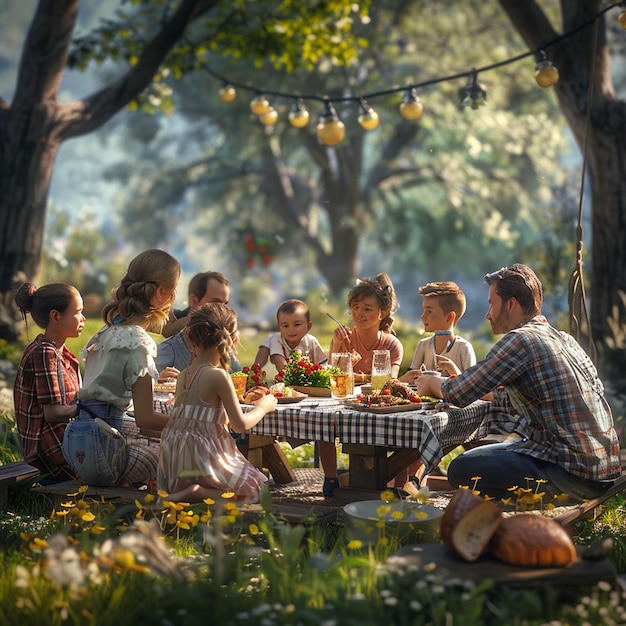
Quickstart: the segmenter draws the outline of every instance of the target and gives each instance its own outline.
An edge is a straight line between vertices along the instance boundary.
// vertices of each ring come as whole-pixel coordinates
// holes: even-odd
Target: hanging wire
[[[587,167],[588,145],[591,112],[595,78],[595,57],[597,49],[599,21],[596,21],[594,26],[590,70],[583,155],[578,213],[578,219],[576,231],[577,235],[577,246],[575,267],[570,277],[568,292],[569,311],[570,315],[569,324],[570,332],[582,346],[583,333],[585,335],[586,351],[595,363],[597,358],[597,354],[592,335],[592,331],[588,313],[583,276],[583,211],[585,176]]]
[[[510,58],[489,65],[442,77],[438,77],[421,82],[377,91],[360,95],[332,97],[330,100],[335,103],[344,102],[359,102],[363,99],[369,100],[413,89],[417,89],[445,82],[466,78],[470,78],[474,75],[496,69],[519,61],[530,56],[536,56],[547,49],[580,32],[589,26],[598,23],[600,17],[613,8],[621,6],[622,2],[614,2],[609,5],[575,28],[545,43],[538,49],[525,52]],[[328,96],[322,96],[314,94],[294,93],[261,89],[266,96],[286,98],[291,100],[295,99],[315,101],[323,103],[329,100]],[[235,87],[255,93],[260,91],[259,87],[232,80],[215,71],[206,65],[202,65],[198,67],[223,83],[228,83]],[[190,46],[195,47],[192,41],[186,40]]]

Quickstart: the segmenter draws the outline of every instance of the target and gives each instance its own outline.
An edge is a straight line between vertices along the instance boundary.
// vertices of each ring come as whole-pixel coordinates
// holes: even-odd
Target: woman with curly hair
[[[403,356],[403,346],[393,331],[393,315],[398,308],[395,292],[390,277],[382,272],[375,277],[360,279],[349,293],[347,301],[354,327],[343,326],[336,328],[331,339],[329,355],[341,352],[350,352],[354,353],[353,370],[356,374],[361,373],[367,376],[371,375],[373,352],[377,350],[390,350],[392,377],[397,377]]]
[[[180,265],[176,259],[163,250],[151,249],[143,252],[133,259],[120,283],[113,291],[113,300],[104,307],[102,314],[105,325],[87,344],[81,354],[85,362],[84,385],[78,392],[79,408],[77,419],[67,426],[63,443],[63,454],[83,482],[97,486],[142,484],[156,479],[159,450],[159,443],[149,437],[157,437],[168,422],[168,416],[154,410],[153,385],[159,374],[155,365],[156,345],[149,332],[159,333],[168,316],[176,295],[176,287],[180,274]]]
[[[333,353],[348,352],[353,354],[353,370],[355,374],[355,381],[364,382],[371,376],[373,354],[375,350],[389,350],[393,378],[397,378],[403,357],[403,346],[392,330],[393,322],[393,315],[398,308],[395,292],[391,279],[386,273],[380,273],[376,277],[360,279],[348,294],[348,304],[354,327],[343,326],[336,328],[332,336],[329,352],[329,362]],[[338,485],[336,449],[334,443],[319,441],[318,446],[319,457],[324,473],[323,495],[331,498]]]

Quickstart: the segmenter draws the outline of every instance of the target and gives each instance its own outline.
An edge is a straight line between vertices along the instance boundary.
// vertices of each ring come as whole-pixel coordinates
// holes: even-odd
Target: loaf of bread
[[[490,542],[489,547],[494,557],[506,563],[521,566],[560,567],[568,565],[576,559],[576,549],[570,536],[564,528],[557,522],[540,514],[525,513],[513,515],[503,520]]]
[[[502,512],[497,505],[474,494],[469,489],[458,489],[453,495],[441,518],[440,527],[440,535],[443,543],[452,553],[469,562],[476,561],[481,555],[501,523],[503,518]]]
[[[265,386],[258,385],[253,387],[246,392],[243,397],[243,402],[247,404],[252,404],[256,402],[261,399],[264,395],[268,395],[270,393],[269,388]]]

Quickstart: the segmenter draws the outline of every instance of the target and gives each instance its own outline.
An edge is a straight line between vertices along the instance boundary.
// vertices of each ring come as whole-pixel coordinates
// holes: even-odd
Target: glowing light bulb
[[[274,108],[270,106],[269,110],[265,113],[259,116],[259,119],[263,125],[273,125],[277,123],[278,117],[278,113]]]
[[[250,106],[251,112],[255,115],[260,116],[268,113],[271,108],[270,103],[264,95],[258,95],[250,101]]]
[[[544,60],[536,63],[534,76],[538,85],[544,88],[550,87],[556,84],[559,79],[559,73],[557,68],[548,60]]]
[[[293,106],[289,114],[289,121],[292,126],[297,128],[301,128],[306,127],[308,123],[310,118],[309,112],[301,101],[297,101]]]
[[[316,133],[319,141],[326,146],[334,146],[340,143],[345,137],[345,127],[343,123],[339,118],[332,104],[327,103],[326,109],[319,117]]]
[[[362,128],[366,130],[372,130],[378,127],[380,120],[378,113],[372,108],[368,108],[358,117],[358,121]]]
[[[403,101],[400,105],[399,109],[402,117],[407,120],[414,121],[420,119],[423,113],[423,105],[420,99],[417,95],[415,88],[410,89],[412,90],[406,92]]]
[[[218,92],[220,99],[225,103],[230,103],[234,101],[236,97],[236,92],[235,88],[231,85],[224,85]]]

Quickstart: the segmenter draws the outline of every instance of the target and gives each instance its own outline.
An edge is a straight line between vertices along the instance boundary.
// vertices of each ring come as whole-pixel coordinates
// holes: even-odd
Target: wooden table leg
[[[296,477],[283,450],[273,437],[269,436],[250,434],[248,437],[247,446],[240,446],[242,453],[246,447],[248,453],[244,452],[251,464],[260,469],[267,468],[277,484],[284,484],[296,481]]]
[[[376,446],[364,444],[349,444],[343,443],[342,448],[343,452],[349,455],[349,486],[354,488],[369,489],[385,489],[390,481],[394,479],[396,475],[420,458],[419,451],[412,449],[403,449],[391,450],[383,446]]]
[[[387,484],[387,450],[382,447],[363,444],[346,444],[345,442],[342,446],[342,451],[349,456],[349,487],[358,489],[377,490],[382,490],[386,488]]]

